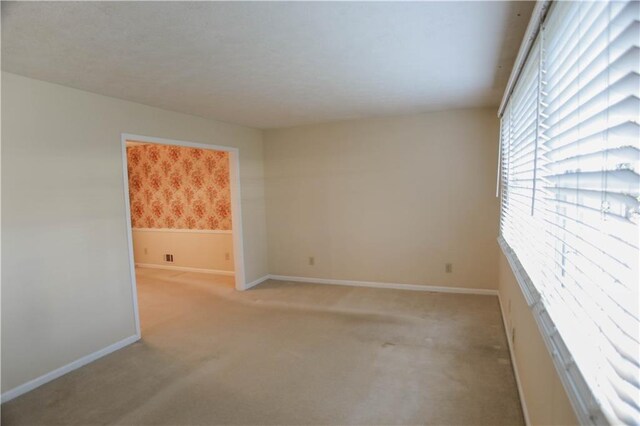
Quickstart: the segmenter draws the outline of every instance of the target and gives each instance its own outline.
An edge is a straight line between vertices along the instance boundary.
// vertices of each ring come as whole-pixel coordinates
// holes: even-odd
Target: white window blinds
[[[524,276],[525,296],[536,312],[574,405],[584,421],[640,424],[640,328],[639,313],[640,117],[640,3],[636,1],[615,2],[557,2],[553,4],[534,43],[502,116],[501,127],[501,179],[502,191],[501,236]]]

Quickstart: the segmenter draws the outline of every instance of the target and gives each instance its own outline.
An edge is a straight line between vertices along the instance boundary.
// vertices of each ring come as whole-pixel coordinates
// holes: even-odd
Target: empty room
[[[640,1],[481,1],[392,2],[1,1],[1,425],[640,425]]]

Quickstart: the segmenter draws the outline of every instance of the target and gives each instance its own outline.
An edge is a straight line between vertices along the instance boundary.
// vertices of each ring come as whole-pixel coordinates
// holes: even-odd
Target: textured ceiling
[[[293,2],[2,2],[2,67],[5,71],[158,107],[258,128],[272,128],[353,118],[406,114],[441,109],[498,105],[532,9],[531,2]]]

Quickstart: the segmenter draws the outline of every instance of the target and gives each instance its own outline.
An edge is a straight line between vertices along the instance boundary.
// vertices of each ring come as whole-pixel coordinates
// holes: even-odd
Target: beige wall
[[[360,120],[265,131],[265,153],[269,262],[270,274],[307,277],[491,289],[497,288],[497,256],[498,202],[495,196],[495,178],[497,157],[498,123],[494,109],[467,109],[391,118]],[[453,263],[453,273],[445,274],[445,263]],[[315,266],[308,265],[310,256],[315,258]]]
[[[493,109],[447,111],[406,117],[353,121],[265,132],[267,227],[265,215],[262,138],[259,131],[180,114],[2,73],[2,249],[2,392],[134,334],[127,249],[120,132],[240,147],[246,281],[251,281],[268,274],[483,288],[499,288],[508,328],[515,327],[514,351],[526,403],[533,424],[572,424],[577,422],[534,320],[505,259],[496,245],[498,204],[494,194],[498,122]],[[444,274],[444,263],[453,262],[453,274]],[[308,256],[315,256],[316,266],[307,265]],[[269,256],[267,265],[267,229],[269,238]]]
[[[155,265],[174,267],[183,267],[230,272],[234,272],[233,239],[232,233],[220,233],[173,230],[143,230],[133,229],[133,238],[134,255],[136,264]],[[165,254],[174,254],[174,263],[167,263],[164,258]]]
[[[531,310],[528,306],[509,264],[505,256],[500,252],[499,259],[499,291],[504,318],[506,323],[508,338],[511,339],[513,328],[515,337],[512,342],[514,361],[516,366],[524,400],[531,425],[572,425],[578,422],[566,393],[558,375],[548,350],[543,340]]]
[[[2,393],[84,356],[135,334],[129,270],[120,136],[122,132],[235,147],[239,147],[246,282],[268,274],[264,190],[262,136],[260,131],[153,108],[2,72]]]

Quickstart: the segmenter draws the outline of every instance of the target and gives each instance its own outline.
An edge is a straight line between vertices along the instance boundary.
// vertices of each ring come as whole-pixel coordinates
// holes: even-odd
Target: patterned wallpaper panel
[[[148,144],[127,147],[128,169],[132,224],[132,228],[157,228],[219,230],[232,230],[231,215],[229,173],[229,157],[227,152],[172,146]]]

